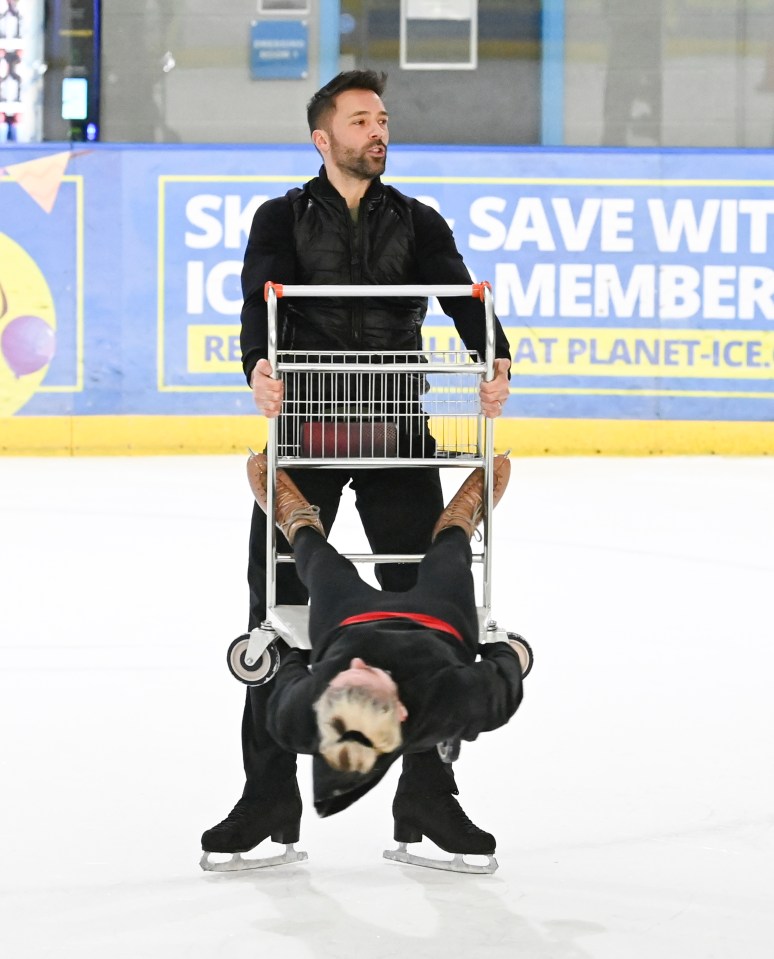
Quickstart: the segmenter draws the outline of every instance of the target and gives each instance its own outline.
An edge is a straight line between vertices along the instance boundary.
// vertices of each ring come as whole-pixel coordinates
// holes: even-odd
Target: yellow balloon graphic
[[[45,277],[31,256],[18,244],[0,232],[0,416],[10,416],[22,408],[35,393],[45,377],[55,346],[56,315],[52,295]]]

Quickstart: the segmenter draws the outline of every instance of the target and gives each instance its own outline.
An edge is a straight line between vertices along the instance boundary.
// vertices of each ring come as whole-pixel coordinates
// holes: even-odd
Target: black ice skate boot
[[[308,855],[304,852],[296,852],[292,846],[299,840],[302,805],[298,785],[294,782],[292,790],[286,795],[269,799],[240,799],[226,819],[203,833],[201,841],[204,854],[200,864],[206,871],[233,871],[304,860]],[[286,852],[282,855],[264,859],[244,860],[240,854],[251,850],[270,837],[273,842],[286,844]],[[232,859],[227,862],[213,862],[209,857],[210,853],[232,854]]]
[[[480,829],[466,815],[455,796],[451,793],[433,794],[421,794],[398,790],[393,803],[394,839],[400,843],[410,843],[422,841],[423,835],[444,851],[458,855],[470,854],[491,856],[495,853],[496,841],[493,835]]]
[[[310,526],[326,538],[326,534],[319,517],[319,506],[310,505],[284,470],[278,469],[276,473],[275,494],[275,522],[291,546],[297,531],[304,526]],[[252,453],[247,462],[247,469],[249,484],[256,500],[263,510],[267,512],[267,473],[268,465],[266,455]]]
[[[484,471],[480,467],[472,472],[446,507],[437,521],[432,534],[433,541],[440,532],[452,526],[460,526],[471,539],[483,517],[484,511],[483,493],[484,489]],[[507,455],[494,457],[493,468],[493,506],[497,505],[508,485],[511,465]]]

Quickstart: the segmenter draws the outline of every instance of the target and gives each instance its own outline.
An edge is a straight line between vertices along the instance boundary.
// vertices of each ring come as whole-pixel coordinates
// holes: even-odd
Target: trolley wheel
[[[280,656],[275,644],[269,645],[258,661],[252,665],[248,665],[246,661],[246,655],[250,637],[248,633],[234,640],[229,647],[227,655],[227,662],[229,670],[237,680],[249,686],[260,686],[270,681],[276,673],[280,664]]]
[[[437,750],[440,758],[443,763],[450,764],[456,762],[459,757],[461,747],[461,743],[459,739],[447,740],[437,744]]]
[[[528,642],[521,635],[514,632],[507,631],[508,639],[513,641],[519,644],[527,654],[527,663],[526,667],[522,669],[522,678],[526,677],[532,669],[534,661],[534,657],[532,649]]]

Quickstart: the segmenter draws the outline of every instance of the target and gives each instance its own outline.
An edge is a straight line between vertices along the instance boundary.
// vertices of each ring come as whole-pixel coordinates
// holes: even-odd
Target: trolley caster
[[[534,657],[532,649],[526,640],[520,635],[514,632],[507,631],[507,635],[508,639],[518,644],[526,655],[526,666],[522,666],[522,678],[526,677],[532,669],[534,661]],[[519,657],[522,662],[524,662],[524,657],[520,652]]]
[[[227,655],[227,665],[232,675],[239,681],[248,686],[261,686],[268,682],[275,676],[280,664],[280,655],[274,643],[267,647],[259,658],[253,664],[248,664],[246,656],[251,634],[244,634],[233,641],[229,647]]]

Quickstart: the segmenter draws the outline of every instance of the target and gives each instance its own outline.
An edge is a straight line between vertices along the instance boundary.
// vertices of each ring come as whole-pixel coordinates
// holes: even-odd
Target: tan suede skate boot
[[[326,534],[319,517],[319,507],[309,504],[284,470],[278,469],[276,475],[275,506],[275,522],[291,546],[298,530],[305,526],[310,526],[326,538]],[[252,453],[247,462],[247,473],[250,486],[256,500],[263,510],[267,512],[267,455]]]
[[[478,467],[466,480],[443,511],[434,528],[432,536],[433,541],[441,531],[452,526],[460,526],[471,539],[483,517],[484,507],[483,497],[484,483],[484,470]],[[510,461],[505,454],[494,458],[493,469],[493,506],[497,505],[507,486],[510,474]]]

